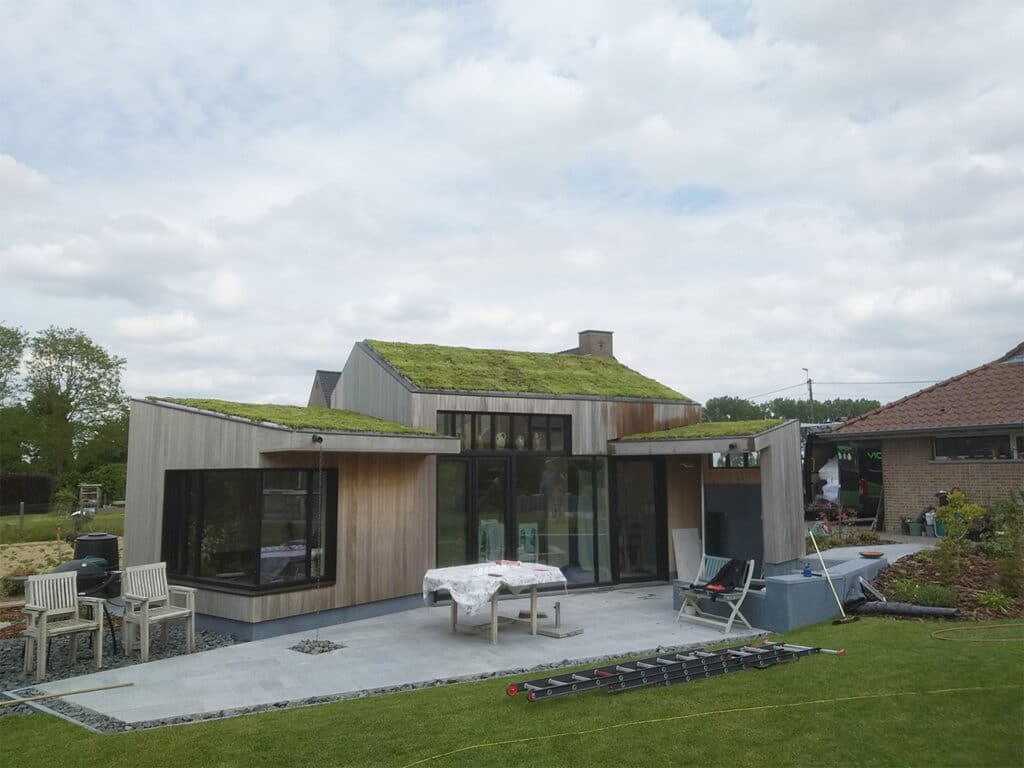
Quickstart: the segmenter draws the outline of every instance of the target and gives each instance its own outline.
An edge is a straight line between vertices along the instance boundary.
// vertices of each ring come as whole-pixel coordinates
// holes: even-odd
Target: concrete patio
[[[663,648],[683,648],[755,636],[763,632],[735,628],[724,638],[720,629],[675,621],[671,585],[657,584],[592,591],[542,593],[538,607],[549,616],[540,622],[541,628],[554,625],[554,602],[561,602],[562,628],[581,628],[584,633],[560,639],[530,635],[527,625],[517,624],[501,628],[498,645],[491,645],[485,632],[451,633],[449,607],[424,608],[287,635],[36,685],[48,694],[123,683],[133,686],[71,696],[66,701],[128,724],[241,709],[283,702],[454,682],[558,665],[562,666],[615,656],[647,655]],[[298,641],[316,638],[342,644],[346,647],[317,656],[290,650]],[[513,617],[530,605],[528,599],[501,600],[500,614]],[[470,617],[460,617],[460,622],[487,623],[487,610]],[[46,710],[45,700],[36,706]]]

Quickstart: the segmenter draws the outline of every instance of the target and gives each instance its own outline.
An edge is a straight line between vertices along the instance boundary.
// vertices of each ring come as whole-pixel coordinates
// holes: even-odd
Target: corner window
[[[1005,460],[1015,458],[1009,435],[992,435],[990,436],[962,436],[934,439],[934,459],[939,460]],[[1021,456],[1018,447],[1018,458]]]
[[[337,476],[336,470],[294,469],[245,470],[178,470],[166,471],[163,526],[163,554],[170,576],[234,588],[257,591],[279,589],[334,579],[335,563]]]

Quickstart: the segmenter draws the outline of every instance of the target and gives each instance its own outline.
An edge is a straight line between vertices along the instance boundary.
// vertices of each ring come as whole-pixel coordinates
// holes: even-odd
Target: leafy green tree
[[[0,325],[0,406],[8,405],[13,401],[19,389],[18,370],[27,340],[27,334],[19,328]]]
[[[815,422],[838,421],[867,413],[880,407],[880,403],[876,400],[858,399],[839,399],[820,401],[814,401],[813,405],[807,400],[799,400],[791,398],[775,398],[760,404],[742,398],[730,396],[721,396],[709,399],[704,406],[703,421],[743,420],[769,418],[797,419],[802,422]]]
[[[720,396],[709,399],[704,405],[703,420],[708,421],[748,420],[765,418],[765,412],[764,408],[748,400],[742,398],[730,396]]]
[[[124,359],[111,355],[78,330],[68,328],[51,327],[33,336],[29,344],[30,353],[23,384],[27,395],[26,408],[33,421],[34,431],[30,453],[35,468],[62,477],[74,466],[77,450],[96,437],[104,424],[123,418],[125,410],[125,396],[121,387],[121,372],[125,363]]]
[[[0,407],[0,470],[11,472],[22,472],[30,470],[30,465],[26,462],[27,452],[27,446],[33,433],[32,420],[25,407],[19,403],[11,406]]]

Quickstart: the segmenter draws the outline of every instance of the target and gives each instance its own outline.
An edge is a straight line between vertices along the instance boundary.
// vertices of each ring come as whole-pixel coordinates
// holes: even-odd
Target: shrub
[[[1024,563],[1018,555],[1011,554],[999,559],[996,564],[997,581],[1001,589],[1007,594],[1013,597],[1024,597]]]
[[[939,607],[951,607],[955,605],[954,594],[952,590],[944,586],[933,584],[924,584],[919,587],[917,591],[917,598],[914,602],[922,606]]]
[[[938,508],[936,512],[936,519],[942,522],[945,528],[945,535],[944,540],[961,544],[965,539],[974,522],[985,514],[985,509],[980,505],[967,502],[966,496],[961,490],[954,490],[947,495],[947,504]]]
[[[889,592],[888,599],[897,602],[906,602],[915,603],[920,586],[916,581],[909,579],[895,579],[889,586]]]
[[[1024,491],[1013,491],[1009,496],[992,504],[986,514],[987,520],[986,530],[979,543],[979,548],[983,546],[988,553],[998,555],[1014,554],[1019,558],[1024,557]]]
[[[1008,613],[1010,606],[1010,598],[1005,594],[997,590],[987,590],[977,594],[977,602],[980,607],[999,612],[1004,614]]]
[[[78,496],[73,492],[66,488],[61,488],[54,494],[53,501],[53,510],[60,516],[65,516],[70,514],[74,509],[77,504]]]
[[[0,578],[0,596],[7,597],[18,596],[24,594],[24,580],[15,580],[10,577],[19,577],[31,575],[37,572],[35,568],[20,566],[12,569],[10,573]]]

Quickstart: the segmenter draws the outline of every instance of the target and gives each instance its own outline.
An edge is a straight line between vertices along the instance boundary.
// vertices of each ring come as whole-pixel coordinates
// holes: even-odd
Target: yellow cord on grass
[[[944,635],[948,633],[962,631],[979,631],[993,629],[997,629],[1019,627],[1024,627],[1023,623],[1016,623],[1012,624],[998,624],[978,626],[961,626],[937,630],[931,633],[930,637],[939,640],[966,642],[1024,642],[1024,636],[1017,637],[999,638],[990,639],[984,638],[957,638],[945,637]]]
[[[567,737],[584,736],[621,728],[683,720],[725,714],[730,714],[854,701],[909,696],[932,695],[1017,689],[1024,689],[1022,685],[953,688],[924,691],[869,694],[835,698],[714,710],[700,713],[694,713],[618,723],[592,729],[562,732],[551,734],[518,738],[470,745],[427,757],[402,766],[408,768],[464,752],[480,749]]]

